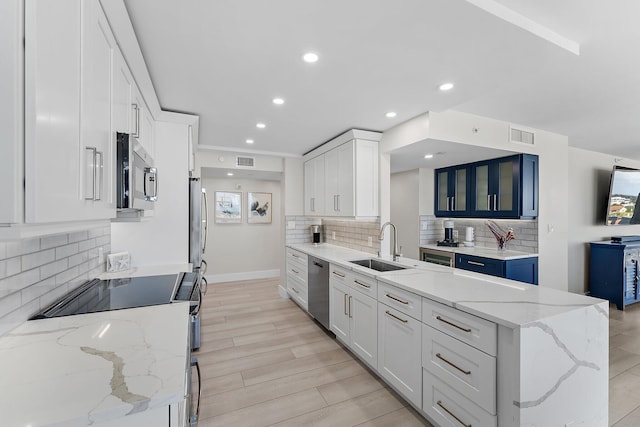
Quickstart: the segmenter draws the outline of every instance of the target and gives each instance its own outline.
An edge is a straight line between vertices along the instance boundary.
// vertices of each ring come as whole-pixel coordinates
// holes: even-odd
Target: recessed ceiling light
[[[275,98],[272,100],[273,104],[280,105],[284,104],[284,99],[280,98]]]
[[[439,89],[442,91],[446,91],[451,90],[454,86],[454,84],[452,83],[444,83],[439,86]]]
[[[430,159],[434,157],[434,155],[432,154],[427,154],[423,157],[426,159]]]
[[[262,129],[266,128],[266,124],[262,123],[258,123],[257,122],[256,127]]]
[[[389,112],[388,112],[384,115],[388,118],[391,118],[396,117],[397,113],[396,112],[391,111]]]
[[[248,144],[253,144],[254,142],[254,140],[252,139],[247,139],[246,142]]]
[[[232,176],[235,175],[231,172],[228,172],[227,175],[228,176]]]
[[[319,58],[317,54],[310,52],[303,54],[303,59],[304,61],[309,63],[313,63],[317,62]]]

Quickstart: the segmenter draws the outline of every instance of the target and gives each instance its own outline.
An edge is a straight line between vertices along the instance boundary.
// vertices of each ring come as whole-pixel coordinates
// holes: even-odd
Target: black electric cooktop
[[[174,300],[190,301],[195,286],[196,278],[196,273],[181,273],[177,274],[103,280],[95,279],[87,282],[62,298],[46,309],[32,317],[31,319],[40,319],[123,309],[154,305],[167,304]]]

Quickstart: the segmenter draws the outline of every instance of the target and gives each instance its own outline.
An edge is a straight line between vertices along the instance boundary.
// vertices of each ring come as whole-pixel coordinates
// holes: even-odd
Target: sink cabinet
[[[377,324],[377,302],[375,298],[375,279],[371,285],[371,280],[365,277],[331,264],[330,269],[330,329],[335,333],[337,338],[350,348],[358,357],[375,370],[377,366],[378,344],[376,328],[371,326]],[[374,297],[364,293],[373,293]],[[361,288],[365,292],[360,292]]]

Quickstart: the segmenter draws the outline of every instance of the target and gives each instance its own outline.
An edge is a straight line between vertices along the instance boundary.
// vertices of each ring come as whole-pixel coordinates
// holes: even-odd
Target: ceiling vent
[[[251,157],[242,157],[238,156],[237,158],[236,156],[236,166],[239,167],[251,168],[255,167],[255,158]]]
[[[533,132],[523,130],[511,127],[510,130],[510,136],[511,142],[525,143],[526,144],[534,145],[535,141],[534,140],[534,136],[535,136]]]

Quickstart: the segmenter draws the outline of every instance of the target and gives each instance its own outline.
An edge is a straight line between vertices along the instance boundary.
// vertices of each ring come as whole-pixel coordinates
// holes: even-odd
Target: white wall
[[[620,235],[640,235],[640,225],[605,226],[605,215],[611,172],[614,164],[635,168],[640,168],[640,162],[621,158],[617,163],[613,156],[569,147],[569,196],[568,200],[570,208],[568,253],[569,267],[569,291],[580,293],[588,291],[588,271],[589,259],[588,242],[604,240],[609,240],[611,236]]]
[[[204,257],[208,264],[207,279],[211,282],[242,280],[267,277],[276,277],[280,275],[280,269],[284,262],[284,250],[283,245],[281,185],[280,181],[274,181],[239,179],[225,179],[203,178],[203,185],[206,189],[210,198],[208,242],[208,247]],[[215,191],[242,191],[242,222],[237,224],[214,223],[214,207]],[[247,192],[263,192],[272,193],[272,224],[247,224]]]
[[[419,181],[419,169],[392,174],[390,178],[390,200],[391,204],[390,209],[390,219],[393,224],[397,226],[398,236],[398,245],[402,246],[401,252],[406,257],[419,260],[419,197],[420,192]]]
[[[139,266],[188,263],[189,200],[188,165],[188,125],[163,122],[156,122],[155,135],[155,164],[158,169],[158,200],[155,204],[154,216],[148,220],[130,223],[112,222],[111,243],[112,252],[130,251],[132,266]]]
[[[432,168],[420,168],[419,171],[419,215],[434,215],[435,189],[435,170]]]
[[[283,214],[286,216],[299,216],[304,215],[304,167],[302,158],[297,158],[289,157],[284,159],[283,169],[284,169],[283,177],[284,205],[284,210]]]

